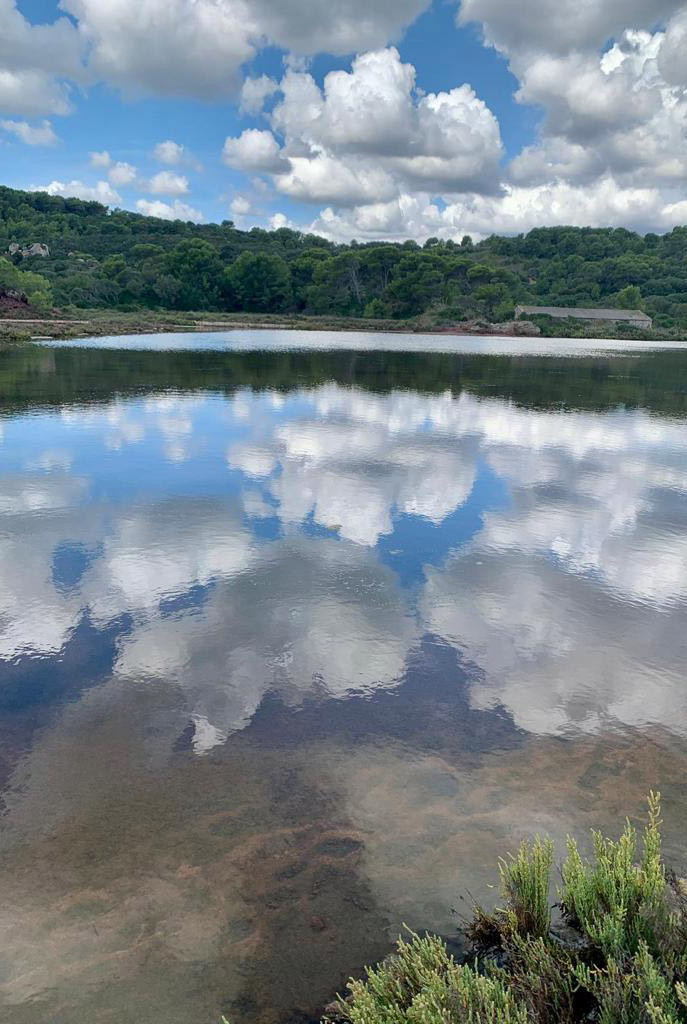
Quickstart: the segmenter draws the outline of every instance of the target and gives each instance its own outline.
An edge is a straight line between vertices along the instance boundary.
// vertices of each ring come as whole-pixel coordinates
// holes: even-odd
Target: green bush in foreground
[[[397,953],[376,969],[368,969],[366,981],[350,981],[351,1003],[341,1003],[342,1015],[355,1024],[429,1024],[436,1021],[469,1020],[508,1024],[527,1024],[528,1017],[524,1004],[519,1003],[509,987],[506,973],[495,967],[482,975],[468,965],[460,965],[455,962],[440,939],[430,936],[423,938],[413,935],[411,943],[399,938]]]
[[[551,924],[550,891],[550,873],[553,860],[553,844],[551,840],[542,840],[538,835],[531,847],[527,841],[523,842],[516,857],[510,855],[507,860],[501,860],[499,865],[503,891],[510,913],[515,915],[517,931],[522,934],[530,934],[536,936],[545,936],[549,932]]]
[[[500,862],[503,905],[491,913],[477,907],[468,934],[474,944],[473,963],[457,963],[438,937],[411,935],[410,941],[399,939],[397,952],[376,968],[368,968],[366,980],[349,982],[349,996],[337,1000],[335,1019],[353,1024],[563,1024],[687,1024],[687,888],[684,881],[669,875],[662,860],[659,797],[651,793],[640,855],[637,834],[629,822],[617,843],[593,832],[593,860],[583,860],[573,839],[569,839],[558,904],[569,929],[557,933],[551,922],[550,892],[553,849],[551,842],[537,837],[533,843],[523,843],[517,855]]]

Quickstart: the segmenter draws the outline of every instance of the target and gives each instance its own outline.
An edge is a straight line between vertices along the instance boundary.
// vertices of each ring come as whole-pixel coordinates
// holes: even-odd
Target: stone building
[[[569,318],[584,320],[627,323],[633,326],[651,329],[653,321],[648,315],[639,310],[604,308],[559,307],[543,306],[517,305],[515,312],[516,319],[536,315],[545,315],[560,319]]]

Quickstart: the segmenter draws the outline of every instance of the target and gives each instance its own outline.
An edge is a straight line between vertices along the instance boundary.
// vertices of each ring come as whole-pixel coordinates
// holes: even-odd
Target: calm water
[[[0,352],[0,1004],[3,1024],[214,1024],[223,1011],[237,1024],[309,1021],[348,975],[387,952],[402,923],[454,935],[467,891],[489,902],[498,855],[537,829],[563,843],[566,831],[598,826],[617,832],[625,814],[640,815],[649,788],[663,791],[667,855],[682,864],[687,828],[687,350],[548,342],[412,338],[413,353],[400,337],[248,333],[111,341]]]

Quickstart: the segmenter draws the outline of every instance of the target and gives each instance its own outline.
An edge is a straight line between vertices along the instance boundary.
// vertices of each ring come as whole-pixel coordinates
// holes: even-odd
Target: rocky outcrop
[[[8,254],[11,256],[19,255],[23,258],[37,257],[46,258],[50,256],[50,251],[48,245],[40,242],[35,242],[23,247],[17,243],[11,243],[8,248]]]
[[[11,289],[7,289],[0,287],[0,313],[15,310],[22,310],[28,306],[28,299],[25,294],[17,290]]]
[[[461,335],[485,335],[508,336],[539,336],[541,332],[540,328],[532,322],[524,320],[515,320],[498,323],[493,323],[481,320],[472,320],[458,323],[454,325],[438,329],[438,333],[445,333]]]

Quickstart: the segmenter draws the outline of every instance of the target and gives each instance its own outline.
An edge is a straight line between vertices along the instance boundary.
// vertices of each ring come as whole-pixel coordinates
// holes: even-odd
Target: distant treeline
[[[421,248],[414,242],[340,245],[286,228],[238,230],[231,221],[205,225],[157,219],[119,210],[111,212],[99,203],[0,188],[0,255],[12,244],[47,243],[50,257],[0,256],[0,287],[24,290],[36,304],[87,308],[204,310],[404,318],[428,315],[436,324],[476,319],[498,322],[512,318],[516,304],[632,307],[645,309],[659,329],[687,329],[687,226],[664,235],[635,233],[624,229],[542,228],[514,237],[492,236],[476,245],[468,235],[460,243],[429,238]]]

